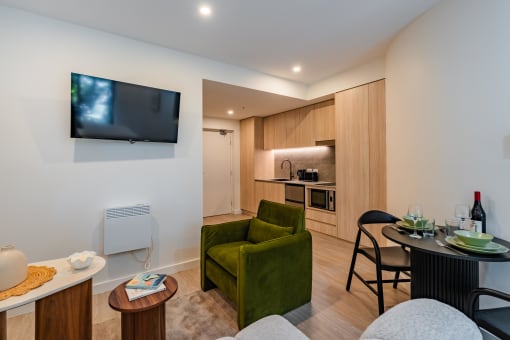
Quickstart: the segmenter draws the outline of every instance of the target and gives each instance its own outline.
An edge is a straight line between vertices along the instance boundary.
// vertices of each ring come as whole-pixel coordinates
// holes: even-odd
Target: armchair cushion
[[[305,224],[304,209],[302,208],[269,201],[261,199],[256,217],[269,223],[285,227],[293,227],[293,233],[297,233],[305,230]]]
[[[234,242],[222,244],[217,245],[212,247],[207,251],[207,255],[211,258],[224,269],[228,272],[235,277],[237,277],[237,273],[239,260],[239,248],[243,245],[252,243],[246,241],[241,241],[237,242]]]
[[[255,217],[250,221],[250,225],[247,238],[250,242],[254,243],[258,243],[288,235],[292,234],[293,228],[291,227],[283,227],[269,223],[263,221]]]

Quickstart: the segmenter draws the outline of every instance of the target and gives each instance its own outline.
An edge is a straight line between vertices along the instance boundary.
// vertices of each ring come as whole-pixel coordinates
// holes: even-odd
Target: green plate
[[[483,247],[474,246],[466,244],[459,239],[455,236],[447,236],[445,239],[446,242],[458,248],[476,253],[487,254],[500,254],[508,252],[509,250],[508,248],[495,242],[490,242]]]
[[[400,227],[404,229],[405,229],[413,231],[416,229],[419,231],[420,231],[424,230],[420,227],[421,228],[415,228],[417,227],[408,224],[407,222],[403,221],[397,221],[396,224]],[[436,227],[435,230],[438,230],[438,227]]]

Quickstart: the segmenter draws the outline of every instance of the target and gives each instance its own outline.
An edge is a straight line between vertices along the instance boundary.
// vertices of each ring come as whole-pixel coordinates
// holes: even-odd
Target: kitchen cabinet
[[[273,149],[293,148],[300,147],[315,146],[317,141],[331,140],[335,140],[335,120],[334,99],[323,102],[284,112],[270,116],[264,118],[264,149],[268,150]]]
[[[314,141],[320,141],[335,140],[336,136],[335,113],[335,107],[334,100],[330,100],[321,102],[314,105],[313,111],[314,131]]]
[[[271,115],[273,116],[268,116],[264,118],[263,117],[264,131],[264,149],[268,150],[276,148],[275,147],[275,125],[276,115]]]
[[[299,115],[299,110],[293,110],[282,113],[285,130],[283,148],[294,148],[300,146],[299,135],[297,130]]]
[[[291,148],[311,146],[315,145],[313,113],[313,104],[308,106],[285,112],[283,118],[285,120],[286,132],[286,138],[284,144],[285,148]]]
[[[316,138],[315,137],[315,129],[314,127],[316,123],[314,119],[314,105],[309,106],[303,107],[297,110],[296,131],[297,148],[298,147],[314,146]]]
[[[287,145],[295,144],[295,121],[293,116],[294,110],[273,115],[264,118],[264,149],[268,150],[275,149],[281,149],[291,147]]]
[[[386,126],[385,103],[385,81],[382,80],[368,84],[369,90],[369,173],[369,205],[371,209],[377,209],[384,210],[387,208],[386,167]]]
[[[327,234],[333,236],[337,237],[337,217],[336,212],[332,212],[313,208],[306,207],[306,228],[315,231]]]
[[[286,147],[286,136],[287,130],[286,117],[284,113],[276,115],[275,114],[273,127],[274,129],[274,143],[272,148],[269,149],[281,149]]]
[[[338,237],[349,241],[354,242],[358,230],[357,221],[360,215],[367,210],[374,209],[386,210],[386,147],[385,124],[385,83],[383,79],[372,83],[336,93],[335,98],[336,140],[336,177],[337,187]],[[385,238],[376,232],[377,238],[382,244],[386,243]],[[366,240],[361,241],[366,244]]]
[[[252,117],[240,121],[240,189],[241,193],[240,202],[241,208],[245,214],[255,215],[258,208],[258,201],[256,197],[255,178],[269,178],[273,176],[274,166],[274,158],[272,152],[264,150],[264,123],[262,118],[258,117]]]
[[[281,116],[280,119],[283,119],[285,127],[285,134],[281,142],[281,148],[293,148],[311,146],[315,145],[314,133],[313,110],[313,105],[308,106],[288,111],[276,116]]]
[[[263,199],[284,204],[285,202],[285,184],[281,183],[277,183],[260,181],[255,181],[255,193],[257,208],[259,203]]]

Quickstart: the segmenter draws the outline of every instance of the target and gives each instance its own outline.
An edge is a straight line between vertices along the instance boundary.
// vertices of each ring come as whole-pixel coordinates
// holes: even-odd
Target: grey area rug
[[[224,336],[233,336],[238,332],[237,321],[237,314],[235,309],[227,299],[216,289],[205,292],[199,291],[170,300],[166,304],[166,339],[175,340],[204,340],[215,339]]]
[[[225,336],[232,336],[238,332],[237,321],[237,314],[235,308],[219,290],[215,289],[206,292],[198,291],[182,296],[175,298],[171,298],[166,304],[166,340],[203,340],[216,339]],[[93,329],[93,340],[121,340],[120,331],[120,313],[118,318],[94,324]]]

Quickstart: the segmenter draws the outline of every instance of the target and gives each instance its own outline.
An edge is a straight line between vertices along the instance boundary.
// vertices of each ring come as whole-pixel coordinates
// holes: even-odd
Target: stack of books
[[[138,274],[126,284],[125,288],[128,299],[130,301],[152,294],[162,291],[166,289],[164,282],[166,278],[166,274],[160,274],[142,273]]]

